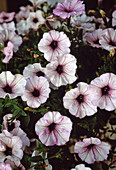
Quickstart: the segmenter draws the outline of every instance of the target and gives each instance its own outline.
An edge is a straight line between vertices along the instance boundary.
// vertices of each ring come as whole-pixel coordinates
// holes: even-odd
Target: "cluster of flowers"
[[[35,0],[28,0],[34,5],[32,6],[20,7],[20,10],[18,14],[13,13],[6,13],[4,12],[0,13],[0,34],[1,52],[6,56],[1,62],[10,64],[10,59],[13,58],[13,53],[16,53],[23,41],[22,37],[29,33],[31,28],[34,32],[45,25],[49,31],[43,32],[43,36],[37,44],[37,49],[43,56],[47,63],[45,67],[42,67],[41,63],[37,62],[26,65],[23,69],[23,74],[17,74],[13,75],[10,71],[3,71],[0,75],[0,98],[4,99],[7,95],[11,100],[19,97],[26,102],[27,106],[34,109],[38,108],[49,99],[49,97],[53,90],[59,90],[60,87],[75,83],[77,87],[66,90],[62,99],[63,107],[68,110],[70,114],[81,119],[87,116],[91,116],[97,113],[98,108],[107,110],[108,111],[114,111],[116,108],[116,74],[107,72],[94,79],[90,83],[80,82],[76,83],[78,80],[77,71],[77,64],[78,58],[71,54],[71,41],[65,32],[69,32],[69,27],[71,26],[74,32],[77,28],[82,30],[82,40],[78,40],[78,42],[83,41],[86,45],[88,42],[90,46],[104,49],[110,51],[116,49],[116,32],[114,28],[106,28],[103,18],[98,18],[87,16],[85,12],[85,6],[81,0],[71,0],[73,1],[66,0],[62,3],[58,3],[57,7],[53,11],[54,16],[48,16],[45,18],[49,10],[49,6],[45,1]],[[6,114],[3,118],[3,129],[1,134],[0,132],[0,168],[9,170],[14,169],[15,166],[24,170],[25,168],[21,162],[26,147],[30,145],[30,140],[20,126],[20,121],[15,119],[11,123],[12,114]],[[47,146],[51,146],[56,145],[60,146],[66,144],[69,140],[73,125],[72,121],[69,117],[62,115],[59,111],[55,110],[53,111],[49,111],[35,123],[35,131],[41,143]],[[82,161],[91,164],[97,161],[102,161],[106,160],[111,148],[110,144],[103,142],[98,138],[90,136],[89,138],[85,138],[81,141],[76,142],[74,148],[74,152],[78,154]],[[112,27],[116,27],[116,10],[112,14]],[[82,164],[75,167],[76,170],[80,169],[87,170],[91,169]],[[62,20],[67,20],[68,26],[66,26]],[[65,29],[64,31],[56,30],[59,28]],[[44,3],[42,12],[41,8],[41,4]],[[109,18],[105,18],[107,23],[109,22]],[[98,29],[95,28],[96,24],[98,25]],[[62,19],[58,20],[57,16]],[[38,32],[38,37],[40,36]]]

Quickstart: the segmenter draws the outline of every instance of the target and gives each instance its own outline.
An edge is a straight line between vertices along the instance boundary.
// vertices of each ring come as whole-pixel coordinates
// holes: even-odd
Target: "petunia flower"
[[[78,155],[82,160],[83,161],[88,162],[86,163],[91,164],[95,162],[96,161],[101,161],[106,160],[109,153],[109,151],[111,147],[108,143],[104,142],[101,142],[100,139],[92,137],[90,138],[86,138],[82,140],[84,141],[80,142],[77,142],[74,147],[75,154],[76,153],[78,153]]]
[[[20,7],[20,11],[17,13],[15,17],[17,22],[20,22],[21,20],[25,20],[29,17],[30,9],[29,11],[30,6],[28,4],[26,7],[22,6]]]
[[[116,26],[116,9],[112,14],[112,25],[113,27]]]
[[[37,30],[40,24],[41,25],[45,23],[45,20],[42,15],[43,15],[43,12],[40,10],[35,11],[37,12],[30,12],[29,17],[27,19],[27,23],[30,27],[31,28],[35,30]]]
[[[73,170],[91,170],[91,168],[87,167],[86,168],[84,164],[78,164],[80,165],[76,165],[75,168],[70,169]]]
[[[10,165],[11,164],[0,163],[0,169],[3,170],[12,170],[12,169]]]
[[[22,42],[22,37],[21,37],[17,34],[15,32],[15,28],[16,30],[14,23],[14,22],[7,24],[5,23],[0,26],[0,43],[4,44],[4,48],[8,46],[8,42],[10,42],[14,45],[13,50],[15,53],[17,51]],[[3,48],[2,52],[4,50]]]
[[[112,48],[116,49],[116,30],[115,30],[112,28],[106,28],[108,29],[103,30],[102,35],[99,41],[100,45],[101,43],[102,48],[103,48],[109,51],[113,49]]]
[[[13,20],[15,13],[16,12],[7,13],[3,11],[3,12],[0,13],[0,23],[7,22],[9,22]]]
[[[64,19],[69,18],[71,17],[69,16],[81,15],[82,13],[85,9],[85,4],[84,6],[83,1],[79,0],[74,0],[70,1],[68,0],[63,1],[65,2],[60,3],[59,2],[56,8],[56,9],[53,10],[53,14],[57,15],[58,16],[59,16]]]
[[[104,109],[110,111],[115,110],[116,108],[116,75],[112,73],[107,73],[103,74],[99,77],[96,78],[90,82],[90,86],[91,100],[94,105],[99,107],[100,109]]]
[[[42,52],[44,53],[44,57],[47,61],[51,61],[56,59],[57,57],[57,56],[70,53],[70,49],[69,48],[71,44],[69,39],[66,34],[63,33],[65,32],[61,32],[53,30],[51,31],[47,32],[49,33],[45,33],[44,32],[43,37],[40,41],[38,45],[38,49]]]
[[[100,37],[101,39],[102,31],[104,30],[100,29],[97,29],[99,30],[96,30],[91,33],[87,33],[85,37],[86,41],[93,47],[100,48],[101,46],[99,42]]]
[[[20,165],[20,160],[21,160],[23,156],[23,152],[21,148],[22,148],[22,143],[21,139],[17,136],[14,136],[6,130],[5,131],[4,129],[0,135],[0,162],[2,162],[7,159],[8,159],[12,161],[18,166]]]
[[[29,30],[30,26],[28,25],[27,20],[20,20],[16,25],[17,30],[19,35],[23,35],[23,36],[29,32]]]
[[[76,64],[76,59],[73,55],[69,54],[64,54],[63,56],[59,56],[58,55],[57,60],[51,61],[51,63],[47,64],[46,69],[47,67],[46,74],[47,76],[51,82],[51,83],[57,87],[59,87],[63,85],[71,84],[78,79],[77,78],[76,75],[75,77],[77,65]]]
[[[35,131],[39,138],[42,143],[47,146],[60,145],[64,145],[65,143],[69,141],[70,134],[72,129],[72,124],[71,120],[67,117],[66,116],[62,116],[59,112],[55,111],[51,112],[50,111],[46,113],[43,117],[39,119],[35,125]]]
[[[30,64],[24,68],[23,73],[23,74],[25,78],[26,79],[31,77],[32,76],[36,76],[40,77],[41,76],[45,77],[46,68],[42,67],[40,63],[33,63],[35,64]]]
[[[5,98],[7,94],[9,97],[9,98],[13,99],[17,97],[18,96],[24,95],[23,94],[25,89],[26,81],[22,75],[18,74],[13,75],[10,71],[3,71],[0,75],[0,98]]]
[[[5,47],[2,51],[5,56],[5,58],[1,61],[4,63],[8,63],[11,58],[12,58],[13,54],[13,50],[14,46],[12,42],[11,44],[10,40],[7,45],[7,47]]]
[[[90,116],[96,113],[97,111],[97,107],[92,104],[91,101],[91,94],[89,92],[89,85],[87,83],[81,82],[77,84],[77,88],[71,89],[70,91],[66,92],[65,96],[63,98],[63,104],[66,109],[69,109],[69,112],[73,115],[80,118],[84,118],[86,116]]]
[[[49,97],[49,94],[51,90],[50,91],[49,84],[46,78],[42,77],[33,76],[35,77],[31,77],[28,79],[27,80],[26,88],[24,93],[22,97],[23,102],[24,101],[27,101],[27,105],[32,108],[38,108],[41,104],[46,102]]]

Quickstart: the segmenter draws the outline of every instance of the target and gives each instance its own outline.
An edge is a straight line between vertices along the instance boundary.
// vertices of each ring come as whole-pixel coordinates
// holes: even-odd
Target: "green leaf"
[[[41,156],[35,156],[30,158],[31,162],[38,162],[43,160]]]

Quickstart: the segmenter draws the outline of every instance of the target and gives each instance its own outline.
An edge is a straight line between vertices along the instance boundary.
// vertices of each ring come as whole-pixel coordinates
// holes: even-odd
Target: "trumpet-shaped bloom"
[[[9,22],[13,20],[15,13],[16,12],[7,13],[3,11],[3,12],[0,13],[0,23],[7,22]]]
[[[41,67],[41,64],[39,63],[33,63],[35,64],[30,64],[24,68],[23,74],[26,79],[32,76],[39,76],[37,77],[43,76],[44,77],[45,76],[45,72],[46,68]]]
[[[31,7],[28,5],[26,7],[22,6],[20,7],[20,11],[17,13],[15,17],[17,22],[20,22],[20,20],[23,20],[28,18],[30,12],[29,8]]]
[[[70,1],[68,0],[63,1],[65,2],[60,3],[59,2],[56,8],[56,9],[53,10],[53,13],[58,16],[59,16],[64,19],[69,18],[70,18],[70,16],[78,15],[82,14],[82,13],[85,9],[85,4],[84,6],[83,1],[79,0],[74,0]]]
[[[48,78],[51,82],[51,83],[57,87],[59,87],[63,85],[71,84],[78,79],[77,78],[76,75],[75,77],[77,65],[76,64],[76,59],[73,55],[69,54],[64,54],[63,56],[59,56],[58,55],[57,60],[51,61],[51,63],[47,64],[46,69],[47,67],[46,74]]]
[[[35,12],[30,12],[29,17],[27,19],[27,23],[30,27],[31,28],[35,30],[37,30],[39,25],[44,24],[45,20],[42,15],[43,15],[43,12],[39,10]]]
[[[84,164],[80,164],[76,166],[75,167],[75,168],[70,169],[73,170],[91,170],[91,168],[87,167],[86,168]]]
[[[98,77],[91,81],[90,86],[91,100],[94,105],[99,107],[101,109],[105,109],[109,111],[115,110],[116,108],[116,75],[112,73],[107,73],[103,74],[99,77]]]
[[[77,142],[74,147],[74,150],[77,154],[78,152],[78,155],[81,159],[89,164],[91,164],[95,162],[96,161],[101,161],[106,160],[109,153],[109,151],[111,147],[108,143],[104,142],[101,142],[100,139],[91,137],[91,138],[82,139],[84,140],[81,142]]]
[[[18,97],[16,96],[19,96],[23,95],[25,89],[26,81],[22,75],[18,74],[13,75],[10,71],[5,71],[1,73],[0,76],[0,98],[5,98],[7,94],[11,99]]]
[[[35,126],[35,131],[39,138],[41,142],[47,146],[58,145],[64,145],[67,141],[68,143],[70,135],[72,128],[72,124],[71,120],[67,117],[66,116],[62,116],[59,112],[54,111],[52,112],[47,112],[43,117],[38,120]]]
[[[17,166],[20,165],[20,160],[22,159],[23,155],[22,145],[22,141],[21,141],[20,137],[16,136],[14,136],[6,130],[2,130],[4,131],[0,134],[0,162],[2,162],[7,159],[8,159],[12,161],[14,161],[14,162]]]
[[[95,30],[95,31],[91,33],[87,33],[85,37],[86,41],[93,47],[95,47],[100,48],[101,46],[99,42],[99,40],[102,34],[102,29],[97,29],[99,30]]]
[[[115,30],[112,28],[108,28],[104,30],[103,29],[102,35],[99,41],[99,42],[103,48],[109,51],[113,49],[112,48],[116,49],[116,30]]]
[[[4,63],[8,63],[11,58],[12,58],[13,54],[13,50],[14,46],[12,42],[11,44],[10,40],[7,45],[7,47],[6,47],[1,51],[4,53],[5,57],[2,61]]]
[[[63,98],[63,103],[65,108],[70,110],[68,111],[73,115],[80,118],[84,118],[86,116],[90,116],[96,113],[97,111],[97,107],[92,104],[91,101],[91,94],[89,92],[89,85],[83,82],[81,82],[77,84],[77,88],[72,89],[66,93],[64,97]]]
[[[3,170],[12,170],[12,169],[10,165],[11,164],[0,163],[0,169]]]
[[[27,79],[26,89],[23,96],[22,95],[22,100],[25,101],[27,101],[27,105],[30,107],[34,108],[38,108],[41,104],[46,102],[46,101],[49,97],[50,90],[49,85],[49,84],[46,78],[42,77],[39,77],[35,76],[33,77],[29,77],[31,78]]]
[[[69,48],[71,44],[69,39],[66,34],[63,33],[65,32],[60,32],[53,30],[51,31],[47,32],[49,33],[45,33],[44,32],[43,37],[40,41],[38,45],[38,49],[42,52],[44,53],[44,57],[47,61],[51,61],[57,58],[57,56],[70,53],[70,49]]]

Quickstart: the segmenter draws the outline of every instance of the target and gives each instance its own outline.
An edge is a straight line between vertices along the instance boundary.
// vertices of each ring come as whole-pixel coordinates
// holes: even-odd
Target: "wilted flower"
[[[99,42],[103,48],[109,51],[113,48],[116,49],[116,31],[112,28],[108,28],[104,30],[103,29],[102,35],[99,41]]]
[[[112,14],[112,25],[113,27],[116,26],[116,9]]]
[[[62,56],[58,56],[56,60],[52,61],[50,62],[52,63],[47,64],[46,69],[47,67],[46,74],[48,78],[51,82],[51,83],[57,87],[59,87],[63,85],[71,84],[78,79],[77,78],[76,75],[75,77],[77,65],[76,64],[76,59],[73,55],[69,54],[65,54]]]
[[[13,20],[15,13],[16,12],[7,13],[3,11],[3,12],[0,13],[0,23],[7,22],[9,22]]]
[[[7,47],[5,47],[2,51],[5,56],[5,58],[1,61],[4,63],[8,63],[11,58],[12,58],[13,54],[13,50],[14,46],[12,42],[11,44],[10,40],[7,45]]]
[[[50,29],[57,29],[59,27],[60,29],[61,25],[61,22],[56,19],[55,16],[52,15],[46,18],[46,22],[45,22],[47,27]]]
[[[69,109],[69,112],[73,115],[80,118],[84,118],[86,116],[90,116],[96,113],[97,111],[97,107],[92,104],[91,101],[91,94],[89,92],[89,85],[83,82],[81,82],[77,84],[77,88],[71,89],[70,91],[66,92],[65,96],[63,98],[63,104],[66,109]]]
[[[38,120],[35,126],[35,129],[36,133],[38,136],[41,142],[47,146],[51,146],[56,144],[57,145],[64,145],[67,141],[68,143],[70,135],[72,128],[72,124],[71,120],[67,117],[66,116],[62,116],[60,113],[55,111],[51,112],[50,111],[46,113],[42,118]]]
[[[10,118],[11,119],[13,115],[12,114],[8,114],[4,116],[3,119],[3,129],[9,131],[11,133],[13,129],[19,127],[20,125],[20,121],[15,119],[13,121],[11,125],[10,121],[11,122]]]
[[[87,33],[85,37],[86,41],[93,47],[100,48],[101,46],[99,42],[100,37],[101,39],[102,31],[104,30],[101,29],[97,29],[99,30],[95,30],[95,31],[91,33]]]
[[[21,74],[17,74],[13,75],[10,71],[5,71],[1,73],[0,76],[0,98],[5,98],[7,94],[11,99],[18,97],[16,96],[19,96],[23,95],[25,89],[26,81],[22,75]]]
[[[31,78],[27,79],[26,89],[22,97],[23,102],[24,101],[27,101],[27,105],[30,107],[34,108],[38,108],[41,104],[46,102],[49,97],[50,90],[49,85],[49,84],[46,78],[42,77],[39,77],[35,76],[33,77],[29,77]]]
[[[81,13],[85,10],[85,6],[81,0],[74,0],[70,1],[68,0],[63,1],[65,2],[59,3],[58,4],[56,8],[56,9],[53,10],[53,13],[58,16],[59,16],[64,19],[66,18],[70,18],[70,16],[78,15],[83,14]]]
[[[43,37],[40,41],[38,45],[38,49],[42,52],[44,53],[44,57],[47,61],[51,61],[57,58],[57,56],[65,54],[70,53],[70,49],[69,48],[71,44],[69,39],[66,34],[63,33],[65,32],[60,32],[53,30],[51,31],[47,32],[49,33],[45,33],[44,32]]]
[[[30,12],[29,17],[27,19],[27,23],[30,27],[31,28],[35,30],[37,30],[39,25],[41,25],[45,23],[45,20],[42,15],[43,15],[43,12],[40,10],[35,11],[37,12]]]
[[[103,74],[99,77],[96,78],[90,82],[91,100],[94,105],[97,106],[101,109],[105,109],[106,110],[111,111],[116,109],[116,75],[112,73],[106,73],[104,74]]]
[[[2,162],[7,159],[11,160],[12,161],[18,166],[20,165],[20,160],[21,160],[23,156],[23,152],[21,148],[22,148],[22,143],[21,139],[17,136],[14,136],[6,130],[5,131],[4,129],[0,135],[0,156],[1,154],[0,158],[0,162]]]
[[[31,77],[32,76],[36,76],[40,77],[41,76],[45,77],[45,74],[46,68],[42,67],[40,63],[33,63],[35,64],[30,64],[24,68],[23,74],[26,79]]]
[[[12,169],[10,165],[11,164],[0,163],[0,169],[3,170],[12,170]]]
[[[91,168],[87,167],[86,168],[84,164],[78,164],[80,165],[76,165],[75,168],[70,169],[73,170],[91,170]]]
[[[102,161],[106,159],[107,159],[107,155],[109,154],[109,151],[111,147],[108,143],[104,142],[101,142],[100,139],[92,137],[90,138],[83,139],[83,142],[77,142],[75,145],[74,150],[77,154],[78,152],[78,155],[81,159],[89,164],[91,164],[95,162],[96,161]]]

